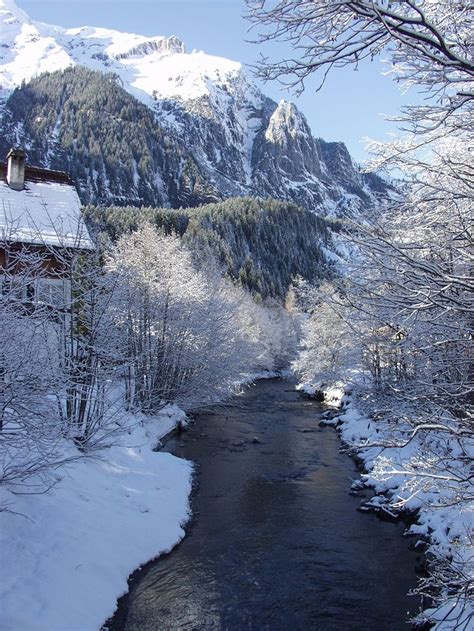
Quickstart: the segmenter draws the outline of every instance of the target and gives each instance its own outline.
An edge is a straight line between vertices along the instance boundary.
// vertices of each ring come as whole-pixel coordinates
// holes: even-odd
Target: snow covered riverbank
[[[364,505],[372,510],[385,512],[395,517],[405,513],[416,517],[416,521],[407,530],[406,534],[420,537],[420,543],[428,542],[426,553],[433,572],[445,572],[446,592],[441,595],[442,604],[427,610],[420,617],[420,621],[428,619],[435,622],[436,631],[474,630],[474,606],[470,592],[474,581],[474,555],[472,545],[474,529],[474,506],[472,500],[472,483],[469,476],[468,466],[474,455],[474,444],[470,454],[460,454],[459,444],[451,437],[436,431],[413,433],[413,427],[407,426],[398,418],[373,419],[359,412],[353,397],[341,382],[325,392],[325,401],[338,410],[335,416],[329,414],[325,424],[333,426],[339,431],[342,440],[362,461],[365,472],[352,486],[359,489],[361,482],[375,491],[375,496]],[[466,584],[462,598],[451,599],[449,595],[450,585]],[[316,388],[310,385],[302,385],[298,388],[313,396]],[[428,576],[424,586],[424,593],[429,592],[430,580]],[[442,459],[443,471],[438,467]]]
[[[130,416],[130,430],[119,437],[115,446],[97,452],[94,457],[83,458],[57,471],[57,484],[46,493],[37,495],[16,495],[2,488],[0,503],[10,511],[1,513],[0,543],[1,547],[1,576],[0,595],[2,618],[0,626],[3,631],[96,631],[115,610],[117,598],[127,591],[127,579],[140,565],[159,555],[170,551],[184,536],[183,525],[188,518],[192,471],[191,463],[168,454],[152,451],[161,438],[175,428],[177,422],[185,417],[177,407],[167,407],[156,417]]]

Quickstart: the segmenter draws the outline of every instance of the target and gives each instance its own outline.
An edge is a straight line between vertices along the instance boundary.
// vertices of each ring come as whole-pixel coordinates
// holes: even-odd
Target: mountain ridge
[[[23,84],[44,73],[80,66],[102,73],[113,73],[124,89],[153,113],[157,127],[188,152],[206,183],[205,187],[218,198],[247,195],[288,199],[322,215],[357,214],[376,205],[378,196],[386,192],[386,185],[364,176],[353,163],[345,146],[314,138],[305,117],[294,104],[283,100],[275,104],[247,76],[241,63],[195,51],[187,53],[183,42],[176,36],[146,36],[87,26],[69,29],[33,21],[11,0],[0,0],[0,20],[4,27],[0,36],[0,88],[4,142],[16,140],[27,145],[35,142],[34,138],[22,137],[21,129],[7,129],[9,113],[7,101]],[[174,204],[175,200],[158,198],[154,200],[137,198],[135,203]],[[44,162],[55,153],[54,138],[45,147]],[[89,191],[87,201],[102,202]],[[164,179],[168,174],[156,172],[153,177]],[[37,59],[35,64],[27,64],[25,59]],[[109,203],[120,203],[116,195]],[[177,204],[183,196],[177,195]]]

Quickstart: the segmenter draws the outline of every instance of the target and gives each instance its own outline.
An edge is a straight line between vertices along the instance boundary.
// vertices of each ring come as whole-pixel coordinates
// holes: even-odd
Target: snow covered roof
[[[7,166],[0,163],[0,235],[11,242],[17,242],[84,249],[93,249],[93,244],[82,220],[80,200],[75,189],[66,173],[26,166],[24,189],[19,191],[10,188],[6,180]]]

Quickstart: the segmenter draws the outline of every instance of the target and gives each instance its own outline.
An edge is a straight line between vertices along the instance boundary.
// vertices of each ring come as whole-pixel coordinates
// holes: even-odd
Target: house
[[[16,286],[17,299],[30,304],[40,303],[54,306],[65,305],[65,293],[70,285],[71,261],[76,254],[86,253],[93,249],[93,243],[82,220],[80,199],[67,173],[26,165],[26,153],[20,149],[10,149],[6,164],[0,164],[0,287],[2,296]]]

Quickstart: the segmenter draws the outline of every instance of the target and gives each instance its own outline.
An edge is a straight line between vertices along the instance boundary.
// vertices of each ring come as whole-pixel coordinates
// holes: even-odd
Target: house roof
[[[25,170],[25,184],[23,190],[18,191],[9,187],[6,180],[7,164],[0,164],[0,236],[9,241],[63,247],[72,247],[82,249],[93,249],[93,244],[82,220],[80,200],[69,176],[62,172],[27,166]]]

